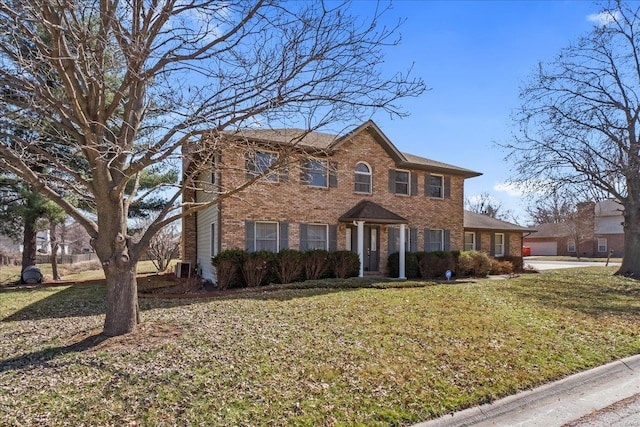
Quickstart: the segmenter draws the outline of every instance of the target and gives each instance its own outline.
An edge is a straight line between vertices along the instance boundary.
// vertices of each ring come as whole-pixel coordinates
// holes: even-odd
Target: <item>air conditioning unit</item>
[[[191,263],[189,262],[178,262],[176,265],[175,270],[175,274],[177,278],[189,278],[191,274]]]

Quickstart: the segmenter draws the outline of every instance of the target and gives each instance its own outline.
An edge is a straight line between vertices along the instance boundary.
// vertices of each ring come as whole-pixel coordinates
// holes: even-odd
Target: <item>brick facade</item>
[[[425,158],[425,164],[418,164],[412,155],[410,161],[399,162],[393,158],[395,147],[388,143],[374,123],[368,122],[369,126],[362,126],[334,151],[329,151],[327,155],[320,153],[317,158],[328,160],[335,163],[337,182],[335,187],[318,188],[309,186],[301,180],[300,159],[314,156],[310,153],[298,154],[292,158],[283,182],[257,182],[220,203],[219,228],[219,249],[245,248],[245,226],[247,221],[288,223],[288,248],[300,249],[300,224],[325,224],[337,227],[337,250],[346,250],[348,224],[339,222],[339,218],[362,200],[369,200],[407,220],[407,228],[412,230],[413,247],[420,251],[425,249],[425,229],[440,229],[449,231],[451,250],[463,249],[464,241],[463,216],[464,178],[480,175],[471,171],[435,162],[433,169]],[[224,151],[221,159],[225,169],[221,175],[219,184],[224,188],[230,188],[245,180],[245,156],[240,148]],[[197,265],[196,242],[198,238],[195,217],[186,217],[183,226],[183,249],[184,259]],[[414,188],[409,196],[394,194],[389,189],[390,169],[410,171]],[[429,174],[440,175],[450,183],[450,197],[435,198],[425,195],[425,187]],[[370,195],[355,192],[355,169],[358,162],[365,162],[372,172],[372,191]],[[370,222],[365,225],[377,226],[378,234],[379,272],[385,274],[388,254],[388,224]],[[193,192],[186,191],[184,201],[195,199]],[[355,231],[352,244],[355,250]]]

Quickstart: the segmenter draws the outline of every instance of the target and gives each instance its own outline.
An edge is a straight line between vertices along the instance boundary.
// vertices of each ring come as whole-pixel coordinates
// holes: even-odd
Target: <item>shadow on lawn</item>
[[[27,367],[40,366],[44,366],[54,359],[64,354],[80,352],[96,347],[108,338],[101,334],[95,334],[87,337],[81,341],[65,346],[55,347],[17,356],[16,357],[0,361],[0,372],[4,372],[16,370],[20,370]]]
[[[340,292],[352,291],[363,288],[372,288],[371,283],[353,283],[349,286],[335,287],[325,285],[316,287],[311,284],[303,287],[282,288],[277,285],[254,288],[247,288],[224,291],[178,295],[150,294],[139,294],[140,311],[205,303],[215,300],[236,300],[245,299],[285,301],[300,298],[305,298]],[[0,320],[2,322],[33,320],[39,320],[51,318],[81,317],[103,315],[106,310],[106,288],[103,281],[95,283],[82,283],[69,286],[26,306],[12,314]],[[51,293],[53,288],[45,287],[11,290],[11,292],[42,292]]]

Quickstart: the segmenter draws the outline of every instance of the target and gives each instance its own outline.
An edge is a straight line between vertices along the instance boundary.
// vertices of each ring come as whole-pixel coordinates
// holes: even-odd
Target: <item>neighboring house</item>
[[[537,230],[536,234],[525,238],[523,245],[530,248],[531,255],[548,256],[557,256],[605,257],[609,255],[622,258],[624,252],[623,209],[622,205],[614,200],[605,200],[598,202],[585,202],[578,205],[576,220],[564,223],[553,223],[543,224],[532,227]]]
[[[482,174],[467,169],[400,152],[373,121],[368,121],[345,135],[339,136],[316,132],[305,134],[299,130],[249,130],[241,133],[245,148],[225,149],[217,160],[225,168],[203,172],[198,179],[207,183],[195,192],[190,184],[184,186],[183,201],[187,203],[211,200],[217,192],[264,170],[278,158],[276,152],[268,147],[287,145],[299,139],[297,159],[284,170],[268,176],[236,194],[205,210],[183,218],[183,260],[205,278],[215,279],[215,272],[211,265],[211,257],[224,250],[235,248],[277,251],[287,248],[303,250],[313,249],[350,250],[359,254],[362,267],[360,273],[371,272],[386,273],[388,255],[398,251],[402,260],[406,251],[463,250],[465,241],[463,222],[464,180]],[[235,137],[226,133],[225,138]]]
[[[506,257],[511,256],[518,257],[522,256],[523,239],[527,236],[535,232],[533,229],[521,226],[480,214],[468,211],[464,211],[464,250],[470,251],[471,250],[483,251],[494,257]]]

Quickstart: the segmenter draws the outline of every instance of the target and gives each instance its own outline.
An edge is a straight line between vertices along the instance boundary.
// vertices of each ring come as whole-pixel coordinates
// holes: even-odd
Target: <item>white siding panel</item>
[[[526,242],[525,245],[531,248],[531,256],[557,256],[557,242]]]
[[[215,253],[211,247],[211,224],[215,224],[215,238],[219,240],[218,213],[219,207],[216,205],[197,213],[197,242],[195,242],[197,251],[197,266],[202,277],[209,280],[215,281],[215,272],[211,264],[211,254]],[[198,192],[196,196],[196,202],[204,202],[212,200],[212,195],[210,191]],[[206,173],[201,175],[201,179],[211,183],[211,173]]]
[[[623,234],[624,232],[622,224],[623,218],[621,215],[616,217],[606,217],[596,218],[595,223],[595,234]]]

